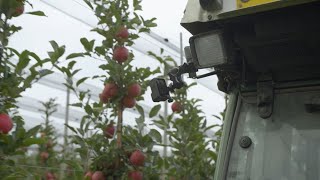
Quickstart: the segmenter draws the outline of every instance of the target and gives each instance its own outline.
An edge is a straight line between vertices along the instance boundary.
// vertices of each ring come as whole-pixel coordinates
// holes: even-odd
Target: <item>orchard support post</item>
[[[63,156],[66,157],[68,144],[68,130],[69,116],[69,112],[70,96],[70,89],[71,88],[67,87],[66,92],[66,101],[65,118],[64,135],[64,139],[63,152]],[[60,179],[62,179],[64,178],[65,168],[66,170],[66,165],[64,164],[62,164],[61,167],[60,175]],[[68,82],[69,81],[72,79],[68,78]]]
[[[182,66],[183,62],[183,56],[184,58],[183,52],[184,54],[183,49],[183,35],[181,31],[180,34],[180,63]]]

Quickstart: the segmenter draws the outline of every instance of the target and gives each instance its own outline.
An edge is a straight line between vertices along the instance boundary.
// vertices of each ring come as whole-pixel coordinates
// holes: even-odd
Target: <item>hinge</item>
[[[270,117],[271,116],[273,111],[274,97],[274,92],[272,76],[271,74],[263,74],[259,76],[257,84],[257,103],[258,113],[260,117],[265,119]]]

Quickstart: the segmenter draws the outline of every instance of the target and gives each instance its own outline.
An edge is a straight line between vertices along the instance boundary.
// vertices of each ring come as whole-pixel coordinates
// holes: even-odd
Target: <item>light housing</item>
[[[223,31],[219,30],[214,30],[216,31],[212,31],[196,35],[190,38],[190,45],[193,61],[197,69],[216,67],[217,66],[223,65],[228,63],[227,53],[225,40],[224,36]]]

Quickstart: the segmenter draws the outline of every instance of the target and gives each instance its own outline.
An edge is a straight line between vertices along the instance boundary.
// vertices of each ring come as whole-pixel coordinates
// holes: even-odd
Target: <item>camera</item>
[[[193,64],[194,63],[184,63],[184,64],[178,67],[171,69],[168,74],[170,81],[173,81],[171,82],[168,87],[165,80],[160,78],[155,78],[150,81],[150,85],[152,93],[151,94],[152,100],[155,102],[166,101],[167,99],[170,103],[174,100],[170,97],[170,92],[174,92],[175,89],[179,89],[183,87],[185,84],[182,75],[185,73],[189,73],[189,76],[193,75],[197,70]]]
[[[170,103],[171,99],[169,92],[169,88],[168,88],[165,80],[160,78],[155,78],[150,81],[151,92],[152,90],[151,96],[153,101],[156,102],[164,101],[169,100]]]

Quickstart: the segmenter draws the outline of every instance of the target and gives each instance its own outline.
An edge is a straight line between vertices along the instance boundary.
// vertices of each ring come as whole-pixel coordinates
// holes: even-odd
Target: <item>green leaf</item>
[[[144,25],[147,27],[156,27],[157,25],[157,24],[153,22],[157,19],[156,18],[152,18],[152,19],[144,21]]]
[[[39,126],[36,126],[32,128],[29,130],[28,131],[25,136],[27,138],[32,137],[30,136],[35,136],[38,131],[40,130],[41,126],[42,125],[37,125]]]
[[[35,59],[39,65],[40,66],[42,66],[43,62],[42,61],[38,55],[32,52],[29,52],[29,55]]]
[[[218,120],[222,120],[220,119],[222,118],[216,115],[211,115],[214,117],[218,119]]]
[[[87,132],[90,126],[91,122],[90,120],[89,122],[87,122],[85,127],[84,130],[85,131]]]
[[[86,118],[84,116],[81,120],[80,127],[81,130],[83,130],[83,127],[86,122]]]
[[[149,134],[156,142],[161,143],[162,143],[162,138],[161,133],[154,129],[151,129],[149,133]]]
[[[140,115],[144,118],[145,116],[144,110],[140,105],[136,104],[135,108],[137,109]]]
[[[45,143],[45,139],[39,138],[28,138],[29,139],[25,139],[23,142],[23,145],[26,146],[28,146],[36,144],[44,144]]]
[[[148,28],[140,28],[139,31],[139,33],[145,32],[149,33],[150,31],[150,29]]]
[[[59,47],[57,43],[54,41],[49,41],[49,42],[56,53],[57,50],[58,52]]]
[[[141,4],[141,0],[133,0],[133,4],[134,8],[135,11],[142,10],[142,8],[140,4]]]
[[[11,51],[12,51],[12,53],[14,53],[15,55],[20,56],[20,53],[16,50],[12,48],[9,47],[7,48]],[[11,53],[11,52],[10,52]]]
[[[59,46],[58,53],[59,57],[58,55],[59,58],[64,54],[65,50],[65,46],[61,46],[60,48]]]
[[[92,5],[89,0],[84,0],[85,3],[93,10],[94,9]]]
[[[24,51],[20,54],[19,59],[19,61],[16,68],[16,72],[17,74],[21,74],[23,69],[27,67],[30,61],[29,54],[29,52],[28,51]]]
[[[93,111],[93,110],[89,104],[86,104],[85,108],[84,106],[85,111],[87,114],[92,115]]]
[[[73,53],[69,55],[66,57],[67,61],[69,59],[80,57],[84,57],[84,53]]]
[[[46,16],[44,12],[40,11],[35,11],[31,12],[27,12],[26,14],[29,14],[39,16]]]
[[[52,63],[55,64],[62,55],[64,54],[65,50],[65,46],[63,46],[59,47],[57,43],[54,41],[50,41],[50,43],[54,51],[55,52],[48,52],[48,54]]]
[[[80,91],[79,96],[80,101],[82,101],[86,95],[87,94],[89,93],[85,91]]]
[[[201,127],[202,129],[206,127],[207,121],[206,119],[205,119]]]
[[[89,42],[87,38],[81,38],[80,41],[84,47],[87,52],[91,52],[93,50],[94,42],[96,40],[93,40]]]
[[[41,69],[43,70],[39,70],[39,73],[40,77],[43,77],[50,74],[54,73],[55,72],[47,69]]]
[[[76,61],[72,61],[68,63],[68,67],[69,71],[71,69],[73,69],[73,68],[76,63]]]
[[[95,47],[95,51],[100,54],[103,55],[107,54],[106,53],[106,51],[104,47],[102,46],[98,46],[100,47]]]
[[[88,79],[90,77],[83,77],[85,78],[81,78],[81,79],[77,81],[76,85],[77,87]]]
[[[83,69],[77,69],[75,70],[71,73],[71,77],[78,73],[78,72],[82,70]]]
[[[35,69],[30,69],[31,73],[29,76],[27,76],[23,82],[23,88],[25,89],[31,87],[32,82],[36,79],[36,77],[39,73],[34,70]]]
[[[78,107],[82,107],[82,103],[72,103],[74,104],[70,104],[70,106]]]
[[[204,133],[205,132],[215,127],[221,126],[217,124],[216,125],[212,125],[204,129]]]
[[[66,126],[72,131],[76,134],[78,134],[76,130],[72,127],[66,124],[64,125]]]
[[[160,103],[159,105],[154,106],[151,110],[149,114],[150,119],[151,118],[157,115],[161,108],[161,107]]]

